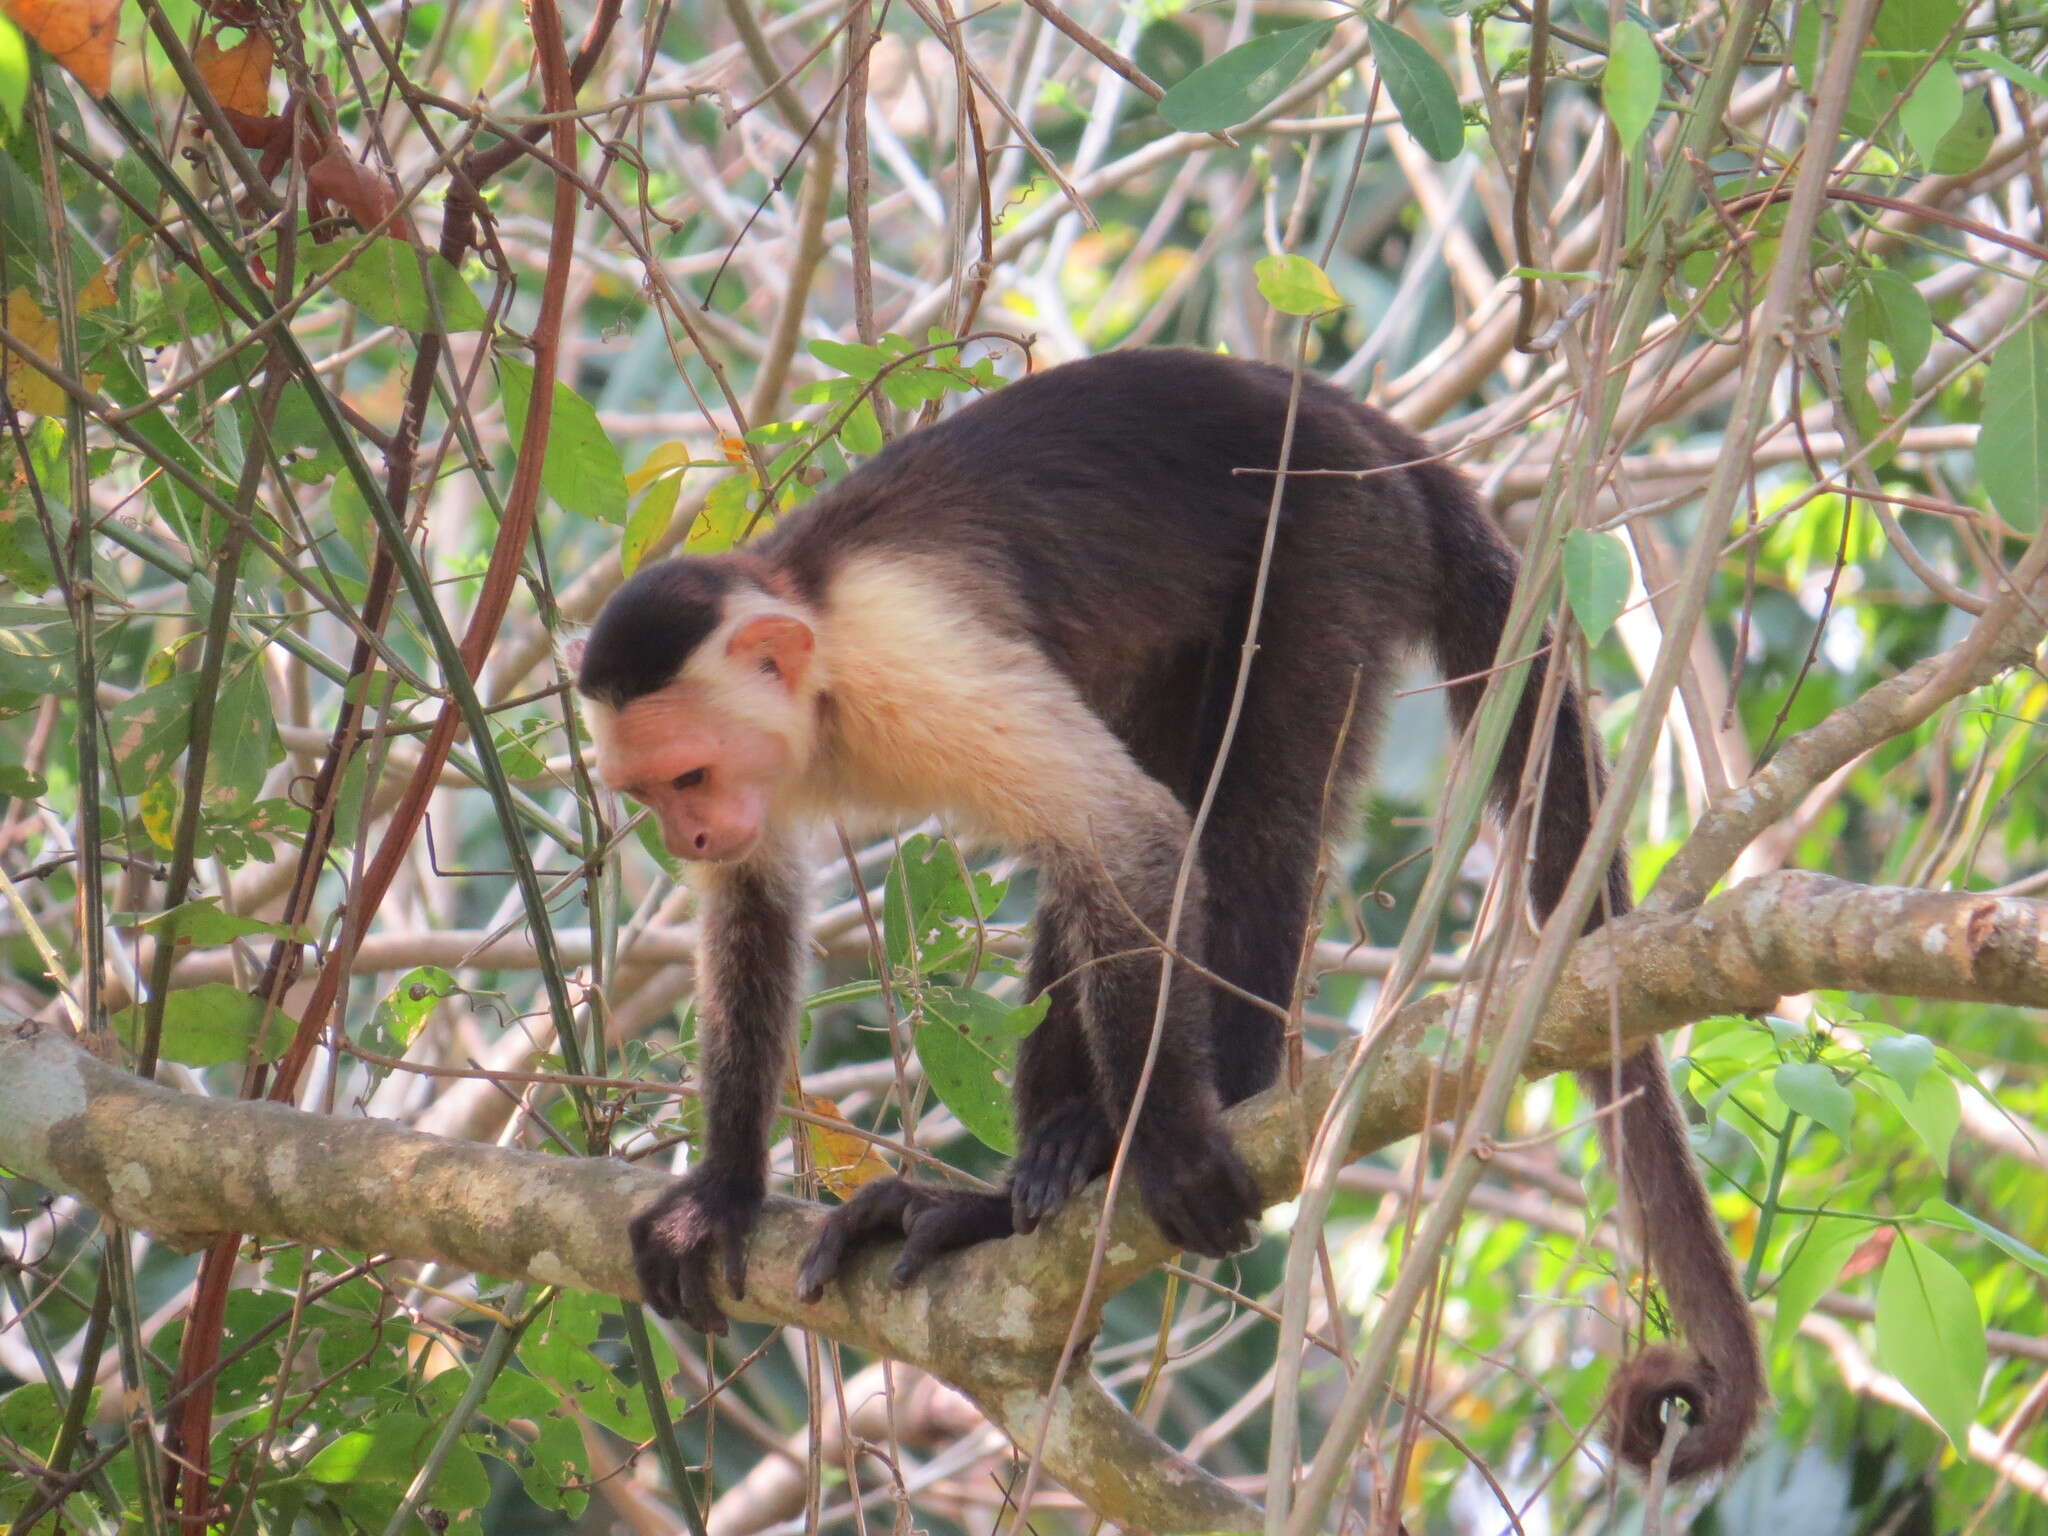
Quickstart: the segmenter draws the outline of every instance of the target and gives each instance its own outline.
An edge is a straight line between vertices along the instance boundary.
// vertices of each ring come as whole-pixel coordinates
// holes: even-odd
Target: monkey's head
[[[659,819],[664,845],[676,857],[697,861],[742,858],[758,841],[779,796],[807,764],[814,736],[818,684],[814,629],[807,609],[772,592],[759,563],[733,556],[672,560],[641,571],[619,589],[601,611],[584,648],[577,682],[596,749],[598,775],[607,787],[645,804]]]

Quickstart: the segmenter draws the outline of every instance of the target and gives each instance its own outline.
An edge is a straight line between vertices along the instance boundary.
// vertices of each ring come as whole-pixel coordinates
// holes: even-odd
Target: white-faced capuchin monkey
[[[801,1270],[801,1292],[815,1300],[854,1244],[903,1237],[894,1277],[905,1283],[945,1251],[1031,1229],[1109,1165],[1148,1050],[1173,884],[1230,707],[1272,489],[1280,449],[1290,376],[1270,366],[1189,351],[1137,349],[1034,374],[896,442],[742,553],[662,562],[633,576],[600,613],[579,666],[602,781],[651,808],[671,853],[704,863],[697,1025],[705,1136],[694,1167],[630,1227],[637,1275],[649,1305],[700,1330],[723,1331],[710,1265],[742,1295],[747,1237],[764,1199],[768,1140],[797,1013],[805,931],[803,831],[831,815],[902,822],[931,815],[1031,858],[1040,882],[1029,983],[1050,1008],[1022,1045],[1014,1089],[1020,1151],[999,1195],[882,1180],[833,1213]],[[1289,1006],[1310,907],[1331,760],[1347,794],[1365,773],[1380,709],[1408,647],[1432,651],[1461,726],[1478,704],[1508,608],[1518,563],[1459,477],[1386,417],[1311,379],[1300,396],[1290,467],[1390,473],[1290,479],[1278,525],[1255,661],[1178,934],[1179,950],[1250,996]],[[1742,1289],[1696,1170],[1658,1052],[1647,1046],[1620,1068],[1622,1163],[1653,1268],[1691,1348],[1653,1347],[1624,1367],[1612,1396],[1613,1434],[1625,1459],[1648,1466],[1674,1403],[1692,1418],[1672,1470],[1695,1476],[1733,1463],[1766,1398],[1760,1355]],[[1130,1170],[1145,1211],[1181,1248],[1220,1257],[1251,1242],[1262,1202],[1220,1113],[1277,1080],[1284,1033],[1273,1013],[1175,967],[1159,1054],[1134,1130]],[[1550,913],[1585,838],[1602,772],[1570,690],[1557,713],[1530,885],[1537,912]],[[1543,680],[1539,661],[1495,780],[1500,801],[1516,794]],[[1617,855],[1594,924],[1629,907],[1627,873]],[[1605,1068],[1584,1075],[1602,1105],[1615,1096]]]

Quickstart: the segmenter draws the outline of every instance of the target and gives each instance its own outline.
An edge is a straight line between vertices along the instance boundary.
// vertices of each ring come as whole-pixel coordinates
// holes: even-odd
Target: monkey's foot
[[[1211,1123],[1207,1134],[1140,1135],[1131,1148],[1131,1164],[1146,1212],[1168,1238],[1184,1250],[1214,1258],[1223,1258],[1252,1246],[1263,1205],[1255,1180],[1232,1146],[1222,1125]]]
[[[1118,1140],[1094,1102],[1078,1101],[1057,1110],[1028,1132],[1010,1171],[1010,1194],[1015,1231],[1027,1234],[1095,1178],[1108,1171]]]
[[[696,1170],[676,1181],[653,1205],[630,1221],[628,1230],[636,1276],[645,1302],[662,1316],[679,1319],[698,1332],[724,1334],[728,1322],[713,1297],[710,1280],[712,1259],[723,1254],[727,1289],[736,1300],[744,1295],[746,1243],[764,1200],[757,1181],[734,1181],[708,1176],[705,1170]]]
[[[891,1177],[866,1185],[854,1198],[829,1214],[798,1272],[797,1296],[807,1304],[820,1300],[826,1285],[838,1275],[850,1249],[901,1236],[904,1246],[890,1273],[893,1284],[907,1287],[939,1256],[988,1240],[1010,1236],[1014,1232],[1009,1194],[943,1189]]]

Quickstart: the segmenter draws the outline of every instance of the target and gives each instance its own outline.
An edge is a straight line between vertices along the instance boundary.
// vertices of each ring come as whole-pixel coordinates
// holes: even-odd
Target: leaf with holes
[[[932,988],[924,996],[924,1021],[915,1034],[915,1050],[927,1079],[938,1096],[972,1134],[991,1148],[1008,1156],[1017,1149],[1010,1089],[1004,1079],[1014,1064],[1018,1035],[1007,1026],[1010,1010],[989,995],[964,988]]]

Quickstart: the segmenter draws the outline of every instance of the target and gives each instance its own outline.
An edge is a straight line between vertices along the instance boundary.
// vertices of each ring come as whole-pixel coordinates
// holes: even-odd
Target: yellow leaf
[[[219,105],[258,118],[269,114],[268,87],[275,53],[269,38],[262,31],[251,31],[235,46],[223,50],[214,36],[203,37],[192,53],[197,72]]]
[[[166,852],[173,850],[178,816],[179,793],[176,783],[167,775],[148,781],[138,796],[139,813],[144,829],[153,843]]]
[[[636,494],[661,476],[686,468],[690,462],[690,452],[686,445],[678,441],[671,441],[659,445],[650,453],[640,468],[626,476],[626,483],[629,493]]]
[[[871,1142],[846,1121],[833,1100],[804,1092],[800,1097],[805,1111],[833,1124],[826,1125],[807,1120],[804,1125],[815,1170],[824,1186],[843,1201],[867,1184],[892,1174],[893,1170]]]
[[[104,96],[109,91],[121,0],[0,0],[0,8],[30,37],[96,96]]]
[[[0,323],[33,354],[55,366],[59,348],[56,322],[45,316],[26,288],[17,287],[0,302]],[[0,380],[4,380],[7,396],[16,408],[26,413],[49,416],[63,413],[66,395],[59,386],[8,350],[0,353]]]

